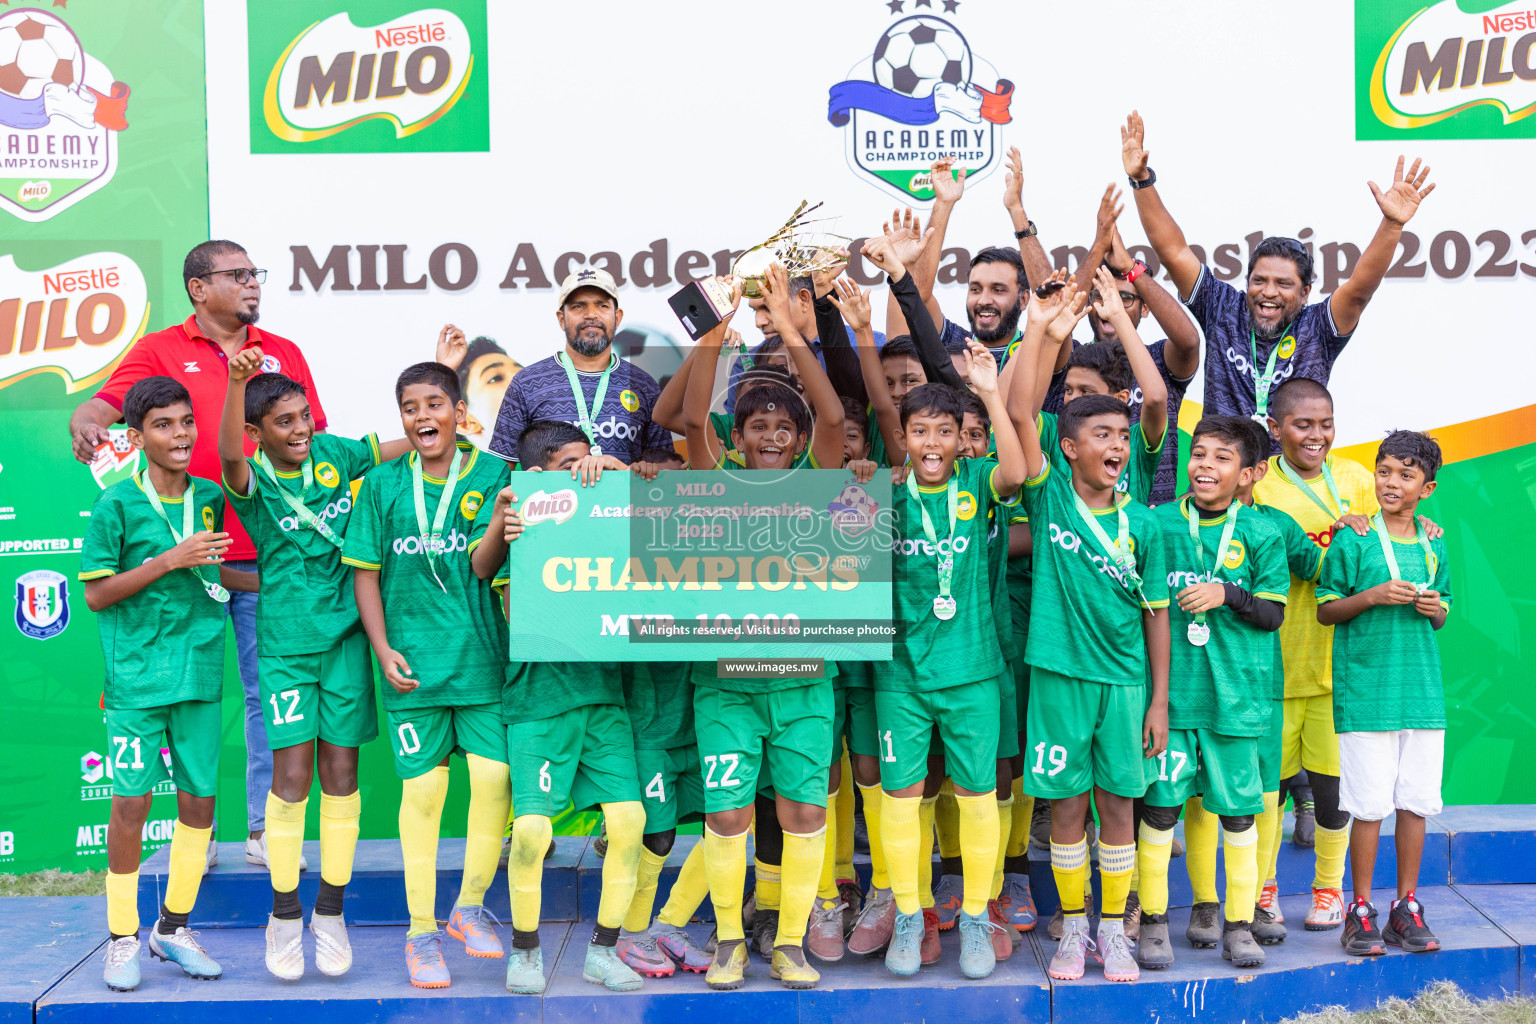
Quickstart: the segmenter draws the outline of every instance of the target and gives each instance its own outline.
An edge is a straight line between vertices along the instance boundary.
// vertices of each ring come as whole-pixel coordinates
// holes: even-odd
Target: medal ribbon
[[[1256,332],[1250,326],[1250,365],[1254,371],[1256,379],[1255,389],[1256,417],[1266,417],[1269,397],[1275,380],[1278,351],[1286,338],[1291,337],[1289,324],[1277,341],[1268,358],[1264,374],[1260,376],[1257,370],[1257,353]]]
[[[1136,591],[1144,607],[1146,603],[1142,588],[1142,579],[1136,570],[1135,558],[1130,550],[1128,517],[1115,494],[1118,523],[1116,540],[1112,542],[1098,522],[1096,517],[1074,488],[1073,499],[1080,517],[1087,525],[1099,545],[1120,569],[1129,588]]]
[[[193,535],[195,496],[195,488],[190,477],[183,498],[182,528],[179,534],[170,520],[146,472],[141,470],[135,479],[154,510],[166,524],[176,544],[180,544],[187,537]],[[230,600],[229,592],[215,580],[209,580],[200,569],[193,567],[191,571],[211,598],[224,604]]]
[[[555,359],[564,368],[580,418],[578,425],[591,443],[594,454],[602,454],[601,447],[595,436],[594,417],[600,413],[604,403],[611,373],[618,364],[619,360],[616,353],[612,353],[608,366],[602,371],[592,406],[589,410],[577,371],[564,352],[558,352]]]
[[[1380,542],[1383,555],[1393,580],[1404,580],[1393,549],[1393,543],[1387,531],[1382,513],[1378,511],[1372,518],[1372,524]],[[1432,585],[1437,571],[1437,560],[1428,541],[1423,525],[1416,521],[1416,540],[1424,553],[1429,580],[1419,588],[1421,592]]]
[[[299,496],[295,496],[283,487],[274,469],[264,453],[258,448],[254,461],[271,481],[280,496],[290,508],[300,522],[311,528],[338,549],[343,547],[344,541],[339,537],[305,504],[304,500],[314,483],[312,455],[306,458],[302,466],[302,487]]]
[[[430,534],[428,533],[424,495],[424,476],[419,453],[413,453],[411,459],[412,483],[416,519],[422,547],[428,561],[431,574],[445,594],[446,588],[437,573],[435,557],[442,543],[442,528],[446,519],[447,511],[451,506],[462,461],[463,451],[455,445],[454,455],[435,512]]]
[[[1203,545],[1200,536],[1200,524],[1199,507],[1186,497],[1184,510],[1189,523],[1191,541],[1195,551],[1196,561],[1202,573],[1209,572],[1213,579],[1231,544],[1234,534],[1236,521],[1241,503],[1234,499],[1226,514],[1226,522],[1222,532],[1213,567],[1207,571],[1205,566]],[[1207,617],[1203,610],[1194,614],[1194,623],[1203,626]]]
[[[945,553],[939,549],[935,526],[919,494],[915,473],[908,473],[906,484],[909,494],[919,510],[925,536],[938,554],[938,578],[939,598],[950,599],[953,575],[953,543],[957,519],[958,495],[958,478],[952,474],[947,484],[946,499],[949,539],[949,552]]]
[[[1332,509],[1317,494],[1307,481],[1300,477],[1296,470],[1289,465],[1282,454],[1276,461],[1281,474],[1287,481],[1300,490],[1317,506],[1335,522],[1346,513],[1346,506],[1341,498],[1329,466],[1326,461],[1321,468],[1322,476],[1333,503]]]

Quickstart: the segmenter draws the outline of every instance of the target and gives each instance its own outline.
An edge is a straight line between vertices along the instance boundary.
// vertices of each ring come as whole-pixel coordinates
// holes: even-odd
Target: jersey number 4
[[[660,803],[666,803],[666,798],[663,773],[657,772],[645,787],[644,794],[647,798],[653,799]]]
[[[741,785],[741,780],[733,777],[739,765],[739,754],[729,753],[720,755],[707,755],[702,759],[706,768],[705,788],[731,788]],[[725,768],[718,782],[714,777],[716,770],[721,767]]]

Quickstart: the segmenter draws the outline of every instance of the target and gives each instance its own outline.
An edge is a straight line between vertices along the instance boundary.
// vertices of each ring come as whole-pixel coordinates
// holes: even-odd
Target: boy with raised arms
[[[829,662],[825,679],[718,679],[712,663],[694,665],[695,725],[703,772],[706,815],[703,846],[710,893],[716,909],[718,944],[705,978],[712,989],[733,989],[742,986],[748,957],[741,915],[748,835],[761,771],[766,761],[776,796],[777,818],[784,831],[778,923],[769,974],[789,988],[811,988],[820,975],[805,959],[803,941],[819,884],[826,842],[829,765],[835,710],[830,677],[837,669]],[[732,461],[750,472],[840,466],[843,452],[843,408],[824,371],[795,329],[788,314],[788,277],[776,264],[762,284],[763,299],[799,372],[816,421],[799,394],[778,384],[763,384],[740,396],[735,406]],[[683,409],[691,465],[724,465],[727,455],[709,425],[708,411],[715,396],[712,375],[694,372],[689,381]],[[728,319],[700,340],[698,367],[714,367]]]
[[[641,801],[632,730],[617,662],[552,661],[510,664],[501,693],[501,712],[509,755],[514,820],[508,869],[514,944],[507,963],[506,988],[516,994],[539,994],[546,986],[539,937],[542,871],[553,829],[551,819],[570,805],[578,810],[600,807],[607,829],[608,850],[603,862],[601,895],[593,935],[586,952],[582,978],[616,992],[640,989],[642,978],[618,956],[619,931],[635,894],[645,816]],[[593,455],[591,443],[579,427],[561,421],[541,420],[527,425],[517,439],[520,464],[532,470],[569,475],[586,487],[600,480],[604,470],[628,471],[613,455]],[[513,543],[524,527],[509,486],[478,514],[469,548],[475,574],[503,590],[503,603],[510,618],[512,580],[526,570]]]
[[[303,975],[302,911],[297,888],[308,796],[317,761],[320,780],[321,885],[310,923],[318,970],[332,976],[346,973],[353,961],[342,915],[343,894],[351,875],[362,807],[357,781],[358,747],[377,736],[377,714],[367,636],[361,629],[348,567],[340,560],[353,503],[349,482],[410,449],[403,438],[381,447],[375,434],[356,441],[316,431],[303,387],[280,373],[259,373],[264,355],[259,348],[247,348],[229,359],[229,381],[218,439],[224,489],[256,543],[264,591],[257,618],[260,689],[275,766],[266,814],[273,906],[266,931],[266,966],[279,979],[294,980]],[[259,444],[254,458],[242,455],[245,435]]]
[[[110,934],[102,976],[109,990],[132,991],[140,982],[138,886],[142,830],[150,812],[155,785],[169,777],[177,790],[177,818],[170,846],[170,867],[160,915],[149,937],[150,956],[175,963],[191,978],[216,979],[223,973],[187,927],[202,877],[212,829],[221,732],[220,717],[227,593],[219,584],[219,564],[232,541],[223,529],[224,499],[216,483],[187,473],[197,432],[188,391],[171,377],[153,376],[137,382],[122,403],[130,443],[144,451],[146,469],[103,490],[94,504],[83,543],[79,573],[88,607],[96,613],[106,673],[103,700],[113,792],[108,830],[107,915]],[[171,752],[169,772],[160,754],[162,745]]]
[[[1170,608],[1169,729],[1168,748],[1146,763],[1148,784],[1139,835],[1141,921],[1136,960],[1141,966],[1160,970],[1174,963],[1167,922],[1169,856],[1180,808],[1198,792],[1206,809],[1220,817],[1225,853],[1227,894],[1222,956],[1240,968],[1262,966],[1265,955],[1250,933],[1259,876],[1256,816],[1265,810],[1259,748],[1271,715],[1272,634],[1280,627],[1289,577],[1283,539],[1274,524],[1246,507],[1236,494],[1251,483],[1260,454],[1254,450],[1250,420],[1219,416],[1202,418],[1193,432],[1187,469],[1191,492],[1154,512],[1162,530],[1170,593],[1175,591],[1176,606]]]
[[[1058,420],[1059,445],[1071,474],[1057,471],[1041,448],[1035,421],[1028,418],[1020,432],[1030,476],[1023,493],[1034,539],[1032,603],[1026,661],[1032,666],[1024,752],[1027,792],[1052,800],[1051,860],[1064,915],[1062,939],[1048,969],[1053,978],[1081,979],[1090,942],[1083,903],[1089,862],[1084,825],[1091,791],[1100,819],[1099,860],[1103,886],[1103,915],[1095,946],[1109,978],[1134,976],[1136,969],[1122,920],[1135,860],[1132,803],[1146,791],[1143,762],[1166,749],[1169,637],[1162,532],[1150,510],[1117,491],[1132,449],[1128,406],[1111,395],[1087,395],[1068,402]],[[1070,298],[1071,287],[1047,299],[1032,298],[1029,325],[1015,363],[1024,395],[1036,394],[1045,328]]]
[[[1285,618],[1279,633],[1285,676],[1280,803],[1283,807],[1290,780],[1304,767],[1311,782],[1316,804],[1315,876],[1312,883],[1312,904],[1303,922],[1306,930],[1328,930],[1342,923],[1344,910],[1341,888],[1349,833],[1349,816],[1338,808],[1338,744],[1332,716],[1332,629],[1317,622],[1315,582],[1292,576]],[[1276,387],[1270,401],[1268,426],[1281,448],[1253,490],[1257,503],[1274,506],[1292,517],[1322,552],[1327,550],[1340,520],[1352,514],[1372,515],[1378,511],[1371,476],[1360,463],[1330,455],[1335,433],[1333,399],[1322,383],[1298,376]],[[1197,898],[1189,927],[1205,941],[1216,941],[1217,904]]]
[[[1434,492],[1442,455],[1438,443],[1420,432],[1397,430],[1381,443],[1376,458],[1375,493],[1380,509],[1372,518],[1368,536],[1340,530],[1325,556],[1317,589],[1319,623],[1334,626],[1334,723],[1339,732],[1341,809],[1354,819],[1350,845],[1354,898],[1347,911],[1341,942],[1350,955],[1381,955],[1384,943],[1412,952],[1440,949],[1416,894],[1427,817],[1440,813],[1446,715],[1440,655],[1434,633],[1443,626],[1452,603],[1445,542],[1428,534],[1416,506]],[[1385,928],[1379,930],[1370,895],[1381,821],[1396,810],[1397,893]]]
[[[470,782],[463,879],[447,928],[472,957],[501,958],[504,950],[482,901],[495,873],[510,798],[506,746],[499,701],[505,668],[506,628],[491,587],[475,575],[465,552],[480,505],[501,490],[507,473],[504,463],[455,438],[467,417],[457,374],[444,364],[429,362],[411,365],[398,377],[395,392],[410,453],[365,477],[345,540],[342,562],[353,567],[353,586],[359,615],[386,683],[381,689],[389,740],[402,789],[398,823],[410,924],[406,936],[406,962],[411,984],[421,988],[446,988],[450,980],[435,909],[438,843],[452,752],[465,756]]]
[[[921,859],[928,848],[921,813],[932,732],[938,728],[958,804],[965,893],[959,920],[962,974],[973,979],[989,976],[997,962],[987,910],[999,846],[996,783],[1003,663],[997,644],[988,571],[987,540],[992,507],[1013,504],[1025,474],[1023,454],[998,385],[996,363],[985,347],[973,341],[967,348],[968,375],[992,420],[998,458],[962,458],[961,429],[965,411],[960,392],[946,385],[922,385],[901,400],[902,443],[912,467],[894,496],[893,618],[901,632],[891,661],[875,663],[875,692],[881,767],[880,832],[898,912],[885,959],[888,969],[901,976],[915,975],[921,965],[925,918],[918,891]]]

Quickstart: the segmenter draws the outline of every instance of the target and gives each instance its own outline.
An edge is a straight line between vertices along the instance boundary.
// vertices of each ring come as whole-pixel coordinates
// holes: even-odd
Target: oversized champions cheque
[[[891,655],[891,487],[888,473],[862,485],[848,471],[799,469],[786,472],[667,471],[649,483],[635,475],[611,471],[587,488],[563,473],[514,472],[510,479],[526,529],[510,547],[510,658],[514,661],[696,661],[727,657],[799,657],[844,660],[888,660]]]

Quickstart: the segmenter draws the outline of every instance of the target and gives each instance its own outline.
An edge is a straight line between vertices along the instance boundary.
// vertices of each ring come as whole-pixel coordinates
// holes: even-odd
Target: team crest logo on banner
[[[34,570],[16,579],[16,625],[23,635],[36,640],[51,639],[64,631],[69,622],[67,577],[52,570]]]
[[[108,184],[118,165],[117,134],[127,128],[126,113],[130,87],[115,80],[105,64],[88,54],[70,27],[52,12],[30,7],[0,12],[0,126],[10,131],[0,132],[0,207],[26,222],[43,222]]]
[[[935,160],[950,156],[973,180],[989,172],[1000,159],[999,125],[1009,123],[1013,83],[999,76],[995,68],[973,52],[965,36],[951,21],[933,14],[914,14],[893,22],[878,39],[871,55],[854,66],[847,79],[830,87],[827,120],[843,130],[849,166],[904,203],[932,201],[928,170]],[[889,5],[899,13],[903,4],[898,0]]]

